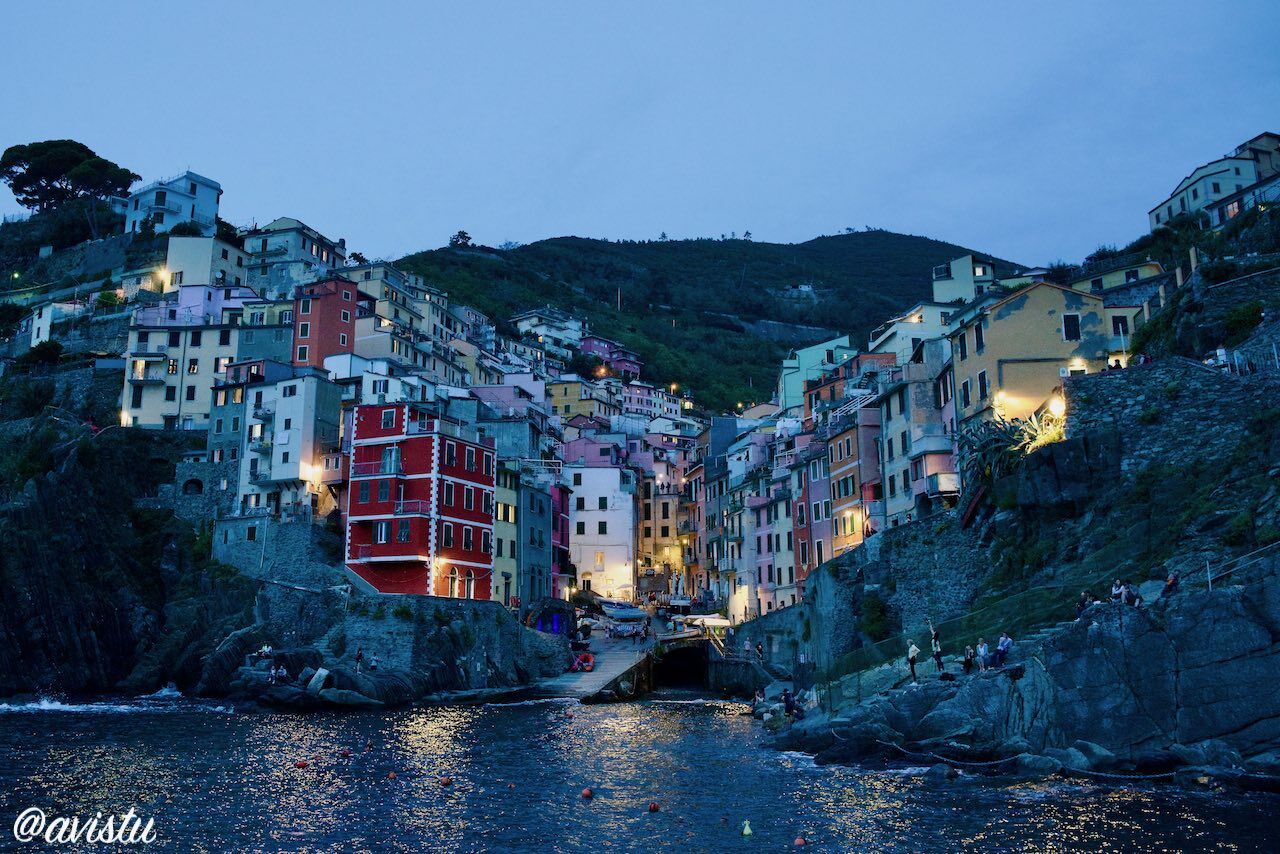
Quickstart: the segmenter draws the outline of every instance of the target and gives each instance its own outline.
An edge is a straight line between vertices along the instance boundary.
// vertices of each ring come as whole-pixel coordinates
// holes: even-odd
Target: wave
[[[88,703],[72,704],[49,698],[41,698],[33,702],[12,704],[0,702],[0,714],[67,713],[90,714],[158,713],[200,711],[222,714],[234,714],[234,709],[229,706],[192,705],[184,703],[153,704],[144,702],[128,703],[92,702]],[[166,694],[158,694],[149,696],[167,699],[174,695]]]
[[[549,698],[540,698],[504,703],[485,703],[483,707],[490,708],[514,707],[544,705],[557,705],[580,704],[580,701],[574,698],[554,697]]]
[[[144,699],[180,699],[184,696],[171,682],[164,687],[149,695],[145,695]]]

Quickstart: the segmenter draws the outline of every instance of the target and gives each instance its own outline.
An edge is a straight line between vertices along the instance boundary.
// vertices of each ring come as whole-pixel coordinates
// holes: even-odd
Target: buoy
[[[340,755],[345,758],[349,757],[353,754],[349,748],[344,748],[340,751]]]
[[[396,775],[397,776],[395,771],[390,771],[387,776],[387,779],[392,780],[396,779]]]
[[[581,795],[582,799],[591,799],[593,796],[593,792],[591,788],[587,787],[582,790]]]
[[[650,802],[648,806],[648,811],[651,813],[655,813],[659,811],[661,806],[656,802]]]
[[[794,841],[794,845],[798,848],[807,844],[807,840],[802,836],[798,836]]]
[[[308,767],[309,763],[305,760],[300,760],[295,763],[295,768],[304,769]]]
[[[753,832],[749,823],[749,820],[744,820],[741,835],[745,837],[753,835]]]
[[[366,741],[365,750],[367,753],[373,749],[373,743],[371,739]]]
[[[508,783],[508,789],[514,789],[516,788],[516,784],[512,783]]]
[[[451,785],[453,781],[450,776],[442,776],[439,780],[439,784],[443,787]]]

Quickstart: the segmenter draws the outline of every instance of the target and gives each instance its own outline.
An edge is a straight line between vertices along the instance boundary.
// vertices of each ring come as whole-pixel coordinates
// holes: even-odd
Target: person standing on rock
[[[358,675],[361,671],[364,655],[362,649],[358,647],[355,657],[356,672]]]
[[[1003,666],[1013,643],[1007,632],[1003,632],[997,645],[996,654],[996,662],[997,666]]]
[[[916,667],[916,663],[920,650],[915,644],[911,639],[907,653],[907,658],[909,666],[911,678],[913,683],[917,682]]]
[[[963,670],[966,675],[970,674],[974,667],[976,654],[972,645],[967,645],[964,652]]]
[[[941,673],[944,669],[942,659],[942,649],[940,641],[940,637],[938,632],[935,628],[932,632],[931,641],[932,656],[938,672]]]
[[[1118,602],[1122,601],[1124,590],[1124,586],[1119,578],[1117,578],[1114,583],[1112,588],[1111,595],[1113,601]]]
[[[984,639],[980,637],[976,651],[978,665],[981,672],[985,672],[988,666],[989,648]]]

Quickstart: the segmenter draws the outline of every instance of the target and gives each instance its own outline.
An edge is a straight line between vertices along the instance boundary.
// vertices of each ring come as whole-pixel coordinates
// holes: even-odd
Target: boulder
[[[1073,743],[1072,748],[1082,754],[1088,763],[1089,770],[1106,771],[1114,767],[1118,761],[1114,753],[1093,742],[1082,740],[1078,740]]]
[[[1017,772],[1025,776],[1036,778],[1043,778],[1060,773],[1064,765],[1059,761],[1048,756],[1026,753],[1022,753],[1015,758],[1014,767]]]
[[[1090,770],[1089,761],[1082,752],[1074,748],[1045,748],[1044,755],[1059,761],[1067,769],[1075,771],[1085,771]]]
[[[952,766],[945,763],[937,763],[929,768],[923,776],[926,782],[933,783],[938,783],[950,781],[958,778],[959,774],[957,770]]]
[[[307,692],[314,695],[319,694],[324,687],[329,675],[329,671],[324,668],[318,668],[306,685]]]
[[[334,705],[349,707],[381,707],[386,705],[380,701],[351,690],[327,688],[319,691],[318,696],[323,700]]]

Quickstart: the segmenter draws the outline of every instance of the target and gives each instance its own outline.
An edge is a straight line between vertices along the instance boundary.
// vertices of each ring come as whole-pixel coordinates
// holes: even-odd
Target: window
[[[886,450],[886,460],[892,460],[895,458],[894,443],[894,437],[888,437],[885,444]]]
[[[1125,284],[1139,281],[1139,270],[1134,269],[1125,271]]]
[[[1103,278],[1099,277],[1097,278],[1093,278],[1090,283],[1090,289],[1092,293],[1101,293],[1104,288],[1104,282]]]
[[[468,446],[465,449],[465,469],[468,471],[476,471],[476,453],[474,448]]]
[[[341,310],[341,318],[342,322],[346,323],[350,322],[351,318],[351,314],[349,310]]]
[[[284,398],[290,398],[297,395],[297,386],[292,384],[288,385],[282,386],[281,395]]]
[[[580,536],[585,535],[585,523],[581,521],[576,523],[576,534]]]
[[[573,482],[572,480],[574,486],[582,486],[582,473],[574,473],[573,476]]]
[[[386,480],[379,480],[377,483],[377,500],[380,502],[385,502],[390,500],[390,481]]]
[[[986,371],[980,371],[978,374],[978,396],[979,400],[985,400],[988,396],[988,380]]]
[[[456,466],[457,462],[456,455],[456,445],[451,442],[445,442],[445,464],[449,466]]]
[[[1220,188],[1220,184],[1217,182],[1211,182],[1212,193],[1217,194],[1221,192]]]
[[[395,425],[395,409],[384,409],[381,413],[381,427],[384,429],[392,429]]]
[[[391,534],[391,521],[383,520],[374,523],[374,542],[378,544],[389,543]]]
[[[296,361],[303,362],[308,361],[308,346],[302,345],[297,347],[297,352]]]
[[[598,521],[598,535],[607,535],[607,521]]]
[[[185,390],[185,399],[188,401],[194,401],[196,396],[196,386],[188,386]]]
[[[599,496],[598,499],[598,510],[608,510],[608,500],[607,496]],[[646,505],[646,511],[650,508]]]
[[[462,491],[463,499],[463,509],[470,510],[474,509],[474,490],[469,487],[464,487]]]
[[[444,548],[451,548],[453,545],[453,525],[449,523],[444,523],[442,526],[442,543]]]
[[[443,502],[446,507],[452,507],[455,503],[455,485],[449,481],[444,484],[443,495]]]
[[[198,369],[199,360],[195,358],[188,359],[187,374],[194,374],[198,373]]]
[[[463,534],[463,549],[469,551],[473,550],[474,546],[474,538],[473,527],[467,526],[462,528]]]
[[[980,321],[974,326],[975,350],[977,353],[981,353],[985,346],[985,336],[984,329]]]
[[[960,398],[962,408],[968,408],[971,404],[971,389],[970,380],[967,379],[961,383],[961,390]]]
[[[1113,335],[1118,336],[1123,336],[1129,334],[1129,317],[1121,315],[1117,315],[1112,317]]]
[[[300,322],[298,327],[299,331],[297,336],[304,339],[309,337],[310,326],[309,322]]]
[[[178,359],[169,359],[167,362],[167,373],[170,375],[176,375],[178,372]]]
[[[134,386],[131,391],[131,408],[140,408],[142,405],[142,398],[143,386]]]
[[[1067,313],[1063,315],[1063,326],[1062,328],[1064,341],[1081,341],[1081,335],[1080,315],[1076,313]]]
[[[196,347],[200,347],[202,343],[202,330],[193,330],[190,334],[190,346],[194,348]]]
[[[409,542],[410,536],[410,521],[406,519],[402,519],[397,521],[397,541],[401,543],[405,543]]]
[[[960,361],[966,360],[968,356],[967,339],[967,332],[962,330],[958,339]]]
[[[305,298],[300,300],[299,313],[302,315],[309,315],[311,312],[311,306],[312,302],[310,298]]]
[[[585,497],[581,496],[576,497],[575,509],[579,511],[585,511]]]
[[[486,554],[490,554],[492,550],[491,543],[491,533],[487,530],[483,530],[481,534],[481,551]]]

